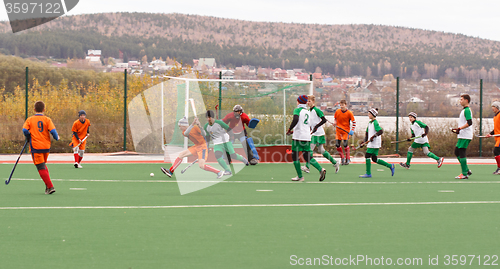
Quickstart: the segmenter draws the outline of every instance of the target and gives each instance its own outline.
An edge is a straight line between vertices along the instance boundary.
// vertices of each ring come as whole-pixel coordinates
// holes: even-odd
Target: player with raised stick
[[[228,132],[232,132],[231,128],[221,120],[216,120],[214,111],[209,110],[205,113],[208,121],[205,125],[204,129],[206,133],[206,140],[208,144],[212,140],[214,147],[214,153],[216,158],[218,162],[224,169],[224,175],[231,175],[232,173],[230,168],[226,162],[223,157],[225,153],[229,153],[231,159],[236,159],[242,162],[248,167],[249,163],[246,158],[236,153],[231,142],[229,141],[230,139]]]
[[[454,178],[459,179],[467,179],[472,173],[467,164],[466,154],[466,150],[473,137],[472,118],[472,112],[469,106],[471,100],[469,94],[461,95],[460,104],[463,108],[459,116],[458,128],[454,128],[450,131],[457,134],[458,139],[455,150],[455,154],[460,163],[462,173]]]
[[[354,132],[356,125],[355,119],[352,112],[347,109],[347,104],[346,100],[340,100],[340,109],[337,109],[334,115],[334,125],[336,128],[336,146],[341,158],[341,165],[348,165],[350,162],[350,148],[348,144],[349,135],[350,136],[354,135]],[[341,141],[343,145],[345,150],[345,156],[341,146]],[[350,126],[352,121],[352,127]]]
[[[55,140],[59,140],[59,137],[55,127],[51,119],[44,115],[45,109],[45,105],[43,101],[37,101],[34,107],[35,115],[28,118],[23,125],[23,132],[27,139],[30,140],[30,150],[32,158],[40,176],[46,185],[45,194],[52,194],[56,191],[50,178],[49,172],[46,165],[50,151],[51,143],[50,135],[52,135]]]
[[[498,175],[500,174],[500,102],[496,101],[494,101],[491,106],[493,111],[495,115],[493,119],[494,125],[494,129],[488,134],[484,137],[490,138],[488,137],[494,137],[495,139],[495,146],[493,151],[497,165],[497,169],[496,170],[493,174]]]
[[[161,171],[169,177],[173,177],[172,176],[175,170],[181,163],[183,158],[193,155],[198,157],[197,160],[200,168],[206,171],[212,172],[216,174],[218,179],[223,176],[224,172],[216,169],[209,165],[205,164],[208,156],[208,150],[207,143],[205,139],[206,133],[201,127],[198,118],[194,118],[194,119],[191,125],[189,125],[187,118],[183,117],[178,123],[179,128],[184,136],[186,137],[194,143],[194,145],[183,151],[179,155],[175,160],[171,167],[168,169],[161,167]]]
[[[297,108],[294,109],[292,122],[286,134],[289,135],[293,134],[292,139],[292,159],[298,177],[292,178],[292,181],[304,181],[304,179],[300,165],[299,153],[302,152],[302,155],[307,163],[311,163],[320,173],[319,181],[324,181],[326,174],[326,169],[322,168],[316,160],[312,156],[311,145],[310,112],[307,107],[308,97],[307,95],[302,95],[297,98]]]
[[[383,160],[378,159],[377,155],[381,146],[381,136],[383,133],[383,129],[379,125],[378,121],[375,119],[378,114],[378,108],[373,108],[368,111],[368,116],[370,120],[368,126],[366,130],[365,138],[365,142],[367,142],[367,150],[365,156],[366,170],[366,174],[358,176],[361,178],[372,178],[371,169],[371,160],[376,163],[388,167],[391,171],[391,175],[394,176],[395,170],[395,166],[393,163],[392,165]]]
[[[88,138],[89,134],[90,121],[86,117],[86,111],[82,110],[78,112],[79,118],[73,123],[72,128],[72,141],[69,145],[73,148],[75,161],[74,166],[76,168],[82,168],[81,163],[85,151],[86,143],[86,139]]]
[[[307,104],[310,109],[310,123],[312,128],[311,135],[312,135],[310,144],[311,148],[311,154],[313,153],[315,148],[317,147],[320,153],[327,159],[332,163],[336,170],[335,172],[338,173],[340,165],[324,148],[324,144],[326,144],[325,133],[323,125],[327,122],[323,112],[317,107],[315,105],[315,96],[309,94]],[[310,171],[309,163],[306,163],[306,165],[301,167],[301,170],[307,173],[311,172]]]
[[[411,134],[412,134],[411,138],[408,138],[407,141],[415,140],[409,148],[408,147],[407,159],[406,163],[401,162],[400,165],[406,169],[410,169],[410,164],[414,151],[419,148],[422,148],[424,154],[429,157],[437,161],[437,167],[439,168],[442,166],[444,158],[442,156],[441,158],[437,156],[433,153],[429,151],[430,147],[428,137],[429,128],[426,124],[422,122],[417,120],[417,114],[414,112],[410,112],[408,116],[411,123]]]

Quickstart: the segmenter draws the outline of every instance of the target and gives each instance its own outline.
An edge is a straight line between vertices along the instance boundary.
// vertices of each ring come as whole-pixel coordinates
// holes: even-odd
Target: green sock
[[[409,165],[410,165],[410,162],[412,158],[413,154],[412,152],[408,152],[407,155],[407,160],[406,164]]]
[[[310,167],[310,163],[308,162],[307,161],[305,166],[309,169]]]
[[[371,175],[371,159],[367,158],[366,161],[366,173],[367,175]]]
[[[323,154],[323,156],[329,160],[332,164],[336,164],[337,163],[335,159],[328,153],[330,152],[325,151]]]
[[[301,168],[300,167],[300,161],[294,161],[293,163],[296,171],[299,178],[302,178],[303,177]]]
[[[243,156],[242,156],[238,154],[236,154],[236,159],[243,162],[244,159]]]
[[[435,160],[439,160],[439,157],[434,154],[435,153],[430,152],[426,155],[429,157],[434,159]]]
[[[218,163],[223,167],[225,171],[231,171],[230,169],[223,158],[221,157],[217,159]]]
[[[462,173],[465,177],[466,176],[469,169],[468,170],[467,162],[466,158],[459,158],[460,163],[461,165]]]
[[[389,168],[392,168],[392,165],[381,159],[377,159],[377,164],[379,164],[385,166]]]
[[[313,167],[314,167],[319,171],[323,170],[322,169],[322,168],[317,161],[313,158],[311,158],[310,162]]]

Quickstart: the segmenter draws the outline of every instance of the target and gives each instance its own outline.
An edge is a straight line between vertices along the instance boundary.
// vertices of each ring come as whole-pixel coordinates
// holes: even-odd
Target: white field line
[[[426,181],[404,182],[366,182],[332,181],[322,181],[324,182],[314,181],[297,182],[289,181],[231,181],[201,180],[181,180],[177,181],[173,180],[111,180],[77,179],[51,179],[52,181],[71,182],[112,182],[139,183],[175,183],[179,182],[183,183],[234,183],[257,184],[500,184],[500,181]],[[13,178],[12,181],[38,181],[42,179],[27,179]]]
[[[379,206],[402,205],[445,205],[468,204],[500,204],[500,201],[457,201],[455,202],[403,202],[381,203],[332,203],[310,204],[252,204],[230,205],[183,205],[161,206],[88,206],[48,207],[0,207],[0,210],[32,210],[55,209],[165,209],[188,208],[232,208],[255,207],[311,207],[334,206]]]

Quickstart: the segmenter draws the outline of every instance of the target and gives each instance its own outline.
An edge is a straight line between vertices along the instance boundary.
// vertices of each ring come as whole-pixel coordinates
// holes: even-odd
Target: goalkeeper
[[[444,158],[442,156],[441,158],[437,156],[433,153],[429,151],[430,147],[427,135],[429,131],[429,127],[422,122],[417,120],[417,114],[414,112],[410,112],[408,116],[411,123],[411,130],[412,138],[416,137],[412,145],[408,148],[407,159],[406,163],[401,162],[400,165],[406,169],[410,169],[410,162],[412,158],[414,151],[418,148],[422,148],[424,154],[433,159],[437,161],[438,169],[442,166]],[[406,141],[411,141],[410,137]]]
[[[250,122],[250,118],[243,110],[242,106],[238,105],[234,105],[232,113],[229,113],[221,120],[225,123],[233,130],[234,137],[235,138],[231,137],[234,144],[234,139],[238,139],[246,150],[248,159],[251,165],[257,165],[259,158],[257,150],[255,148],[252,138],[248,137],[246,129],[245,124],[248,126]]]

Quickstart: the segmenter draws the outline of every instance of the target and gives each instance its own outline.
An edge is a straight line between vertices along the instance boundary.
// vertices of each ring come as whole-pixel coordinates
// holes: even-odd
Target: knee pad
[[[79,150],[78,153],[80,157],[84,157],[83,156],[85,150]]]
[[[230,155],[231,159],[232,159],[236,160],[237,158],[237,154],[235,153],[231,154]]]
[[[343,140],[343,145],[345,148],[348,147],[348,140]]]
[[[78,154],[79,152],[79,148],[77,147],[75,147],[73,148],[74,154]]]
[[[415,148],[414,150],[414,148],[410,146],[408,149],[408,152],[414,153]]]
[[[320,145],[319,148],[319,152],[322,154],[324,154],[325,150],[323,145]]]
[[[310,152],[303,152],[303,157],[305,161],[309,163],[311,159],[312,156],[311,156]]]
[[[46,170],[46,164],[44,163],[39,164],[35,165],[38,171],[42,170]]]
[[[341,141],[340,140],[336,140],[336,147],[339,148],[340,146]]]
[[[428,147],[423,147],[422,149],[424,154],[427,156],[430,152]]]
[[[218,159],[223,157],[223,153],[220,151],[215,151],[214,154],[217,160]]]
[[[494,151],[494,155],[496,156],[500,155],[500,147],[495,147],[493,153]]]
[[[466,158],[466,149],[464,148],[460,148],[459,151],[459,157],[462,158]]]
[[[456,147],[455,149],[455,153],[454,151],[456,157],[459,157],[460,155],[459,148]]]
[[[298,156],[299,154],[300,153],[296,151],[292,151],[292,159],[294,162],[299,160]]]
[[[365,157],[366,159],[370,159],[372,155],[373,154],[368,153],[365,153]]]
[[[376,163],[378,159],[379,158],[375,155],[372,155],[371,157],[372,161]]]

